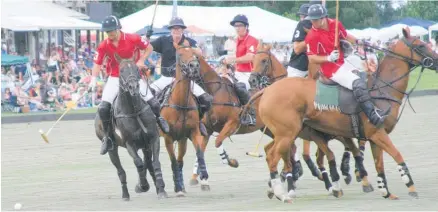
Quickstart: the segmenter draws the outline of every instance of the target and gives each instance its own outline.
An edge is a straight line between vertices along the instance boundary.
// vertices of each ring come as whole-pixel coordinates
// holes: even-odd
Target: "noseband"
[[[119,85],[124,92],[128,92],[129,90],[128,91],[129,84],[133,82],[136,83],[137,83],[140,78],[140,76],[139,72],[134,70],[135,71],[130,70],[129,76],[126,79],[124,78],[122,73],[120,73],[120,77],[119,77],[121,81],[121,85]],[[120,70],[122,70],[122,68],[126,66],[126,63],[129,62],[133,62],[130,60],[122,60],[119,65]],[[127,64],[129,66],[131,65],[129,64]]]
[[[287,76],[287,74],[285,74],[278,76],[275,77],[275,76],[272,77],[268,76],[269,69],[273,70],[273,65],[271,57],[272,55],[270,51],[257,51],[256,54],[266,54],[268,55],[268,59],[263,59],[262,61],[264,64],[264,68],[263,66],[262,72],[252,72],[251,75],[252,75],[256,78],[258,82],[257,87],[260,89],[264,88],[270,85],[279,79],[281,79]]]
[[[193,59],[187,62],[183,62],[181,59],[181,58],[177,52],[176,57],[177,63],[178,63],[181,69],[182,74],[185,76],[190,78],[196,76],[192,76],[192,73],[194,73],[196,68],[200,69],[198,58],[194,55],[193,54]],[[185,48],[193,48],[190,46],[182,46],[177,49]],[[195,65],[196,62],[198,65],[199,66],[195,67],[194,63]]]

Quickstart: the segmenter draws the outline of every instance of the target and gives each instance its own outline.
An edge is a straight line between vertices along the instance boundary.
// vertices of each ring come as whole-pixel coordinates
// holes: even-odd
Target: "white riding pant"
[[[298,77],[303,78],[307,76],[308,75],[308,71],[302,71],[297,69],[290,66],[288,66],[287,71],[287,77]]]
[[[346,63],[344,63],[333,75],[330,79],[334,81],[340,85],[350,90],[352,90],[352,86],[353,82],[357,79],[359,79],[359,76],[358,76],[352,72],[353,70],[350,65],[349,65]]]
[[[102,95],[102,101],[105,101],[111,104],[112,104],[116,97],[119,91],[119,78],[117,77],[113,77],[109,76],[104,88]],[[150,100],[153,96],[152,92],[147,87],[147,85],[143,79],[139,80],[140,93],[142,98],[146,101]]]
[[[240,82],[241,82],[245,84],[247,90],[251,89],[250,88],[249,79],[251,72],[242,72],[236,71],[235,74],[235,76],[239,83]]]
[[[173,82],[174,78],[172,77],[161,76],[160,78],[152,83],[151,86],[156,92],[161,92],[165,87]],[[193,81],[191,81],[191,85],[193,89],[192,91],[195,96],[198,97],[206,93],[202,88]]]

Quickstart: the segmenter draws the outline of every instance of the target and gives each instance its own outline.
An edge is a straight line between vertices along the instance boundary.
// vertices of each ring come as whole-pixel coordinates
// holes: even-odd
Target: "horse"
[[[368,192],[374,191],[372,185],[368,183],[367,173],[363,165],[363,158],[358,148],[353,143],[352,139],[332,136],[318,132],[314,135],[308,135],[313,132],[313,130],[305,130],[305,132],[300,133],[299,136],[308,142],[309,137],[316,137],[318,147],[323,146],[322,148],[318,148],[317,157],[317,164],[322,173],[322,177],[321,176],[310,157],[308,148],[304,150],[303,155],[306,163],[311,171],[312,175],[324,181],[327,190],[331,190],[331,184],[328,179],[328,175],[325,171],[323,160],[324,153],[331,152],[325,142],[331,139],[335,138],[344,144],[346,151],[350,151],[353,152],[357,167],[361,175],[363,191]],[[259,45],[258,50],[253,60],[254,69],[250,77],[250,87],[262,89],[273,83],[276,79],[287,74],[285,67],[281,65],[275,56],[271,54],[270,46],[265,46]],[[351,177],[348,172],[349,168],[349,157],[347,161],[343,158],[341,169],[343,175],[347,177],[344,179],[348,185],[351,181]],[[330,171],[333,179],[336,181],[338,174],[337,174],[333,155],[329,157]],[[339,192],[334,192],[335,196],[339,197],[343,194]],[[291,152],[294,153],[296,146],[292,144]],[[274,143],[267,144],[267,148]],[[319,137],[316,135],[324,135]],[[324,138],[324,142],[320,140]],[[293,163],[295,161],[289,160]]]
[[[169,123],[169,133],[162,135],[165,140],[166,148],[170,157],[174,183],[175,187],[174,189],[178,196],[185,196],[185,189],[182,170],[184,164],[183,160],[187,147],[187,139],[190,138],[194,145],[196,153],[197,163],[199,164],[201,184],[201,190],[209,192],[210,188],[208,181],[208,173],[206,167],[204,155],[205,145],[204,140],[199,128],[200,119],[198,110],[197,103],[191,91],[191,83],[193,76],[198,75],[200,66],[197,58],[189,45],[186,39],[181,47],[176,43],[174,43],[176,51],[176,76],[168,95],[165,99],[161,112],[162,117]],[[178,140],[178,156],[176,158],[173,143]]]
[[[158,198],[166,198],[167,194],[164,189],[165,185],[163,180],[159,156],[160,147],[159,134],[154,114],[148,104],[142,99],[138,81],[140,77],[138,69],[133,59],[121,59],[117,54],[116,57],[120,65],[119,92],[112,105],[112,126],[114,133],[110,135],[115,143],[114,149],[108,152],[111,161],[116,168],[122,187],[122,199],[129,202],[130,196],[127,187],[126,174],[121,164],[118,152],[118,147],[122,147],[126,148],[129,154],[133,158],[139,177],[139,181],[135,188],[136,193],[146,192],[151,188],[146,178],[147,169],[149,171],[155,185]],[[102,140],[104,134],[101,120],[97,112],[95,120],[95,131],[98,138]],[[143,150],[144,160],[139,157],[138,152],[139,149]]]
[[[279,81],[259,93],[260,101],[258,111],[263,121],[274,135],[274,141],[271,147],[266,149],[266,158],[271,176],[272,189],[276,197],[282,199],[287,195],[283,188],[279,184],[277,165],[281,157],[285,161],[284,171],[289,172],[293,169],[288,159],[291,143],[305,126],[309,126],[322,132],[352,138],[359,138],[370,141],[372,153],[374,158],[377,174],[378,189],[384,198],[393,199],[399,198],[390,192],[388,188],[384,170],[383,151],[391,155],[398,165],[397,168],[403,181],[407,187],[411,197],[419,198],[410,172],[401,154],[394,145],[388,135],[395,127],[398,121],[400,107],[405,96],[409,97],[410,92],[406,93],[410,73],[417,67],[421,67],[422,71],[433,66],[438,66],[438,54],[434,52],[422,41],[410,35],[409,28],[404,28],[403,37],[392,46],[387,49],[372,47],[387,52],[382,60],[377,71],[371,75],[367,75],[367,86],[374,101],[378,108],[385,108],[388,114],[383,127],[379,128],[371,124],[363,112],[359,110],[358,104],[351,91],[338,87],[328,87],[321,84],[322,77],[315,81],[310,79],[294,78],[287,78]],[[325,101],[319,95],[327,95],[327,92],[333,92],[333,95],[345,95],[339,107],[335,104],[328,104],[332,99]],[[348,106],[351,113],[346,115],[343,111],[347,111]],[[325,102],[327,107],[321,107]]]

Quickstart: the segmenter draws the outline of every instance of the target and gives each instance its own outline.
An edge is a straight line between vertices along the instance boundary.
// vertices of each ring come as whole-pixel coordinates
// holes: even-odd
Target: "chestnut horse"
[[[168,98],[164,100],[164,105],[161,111],[161,115],[169,124],[169,134],[162,134],[165,140],[166,148],[170,157],[174,183],[177,196],[184,196],[186,192],[185,189],[182,170],[183,166],[183,158],[186,152],[187,146],[187,139],[190,138],[194,145],[199,166],[201,183],[201,188],[204,192],[210,190],[208,182],[208,175],[204,155],[205,145],[199,127],[200,118],[196,101],[191,91],[191,85],[193,77],[199,74],[199,63],[191,48],[188,44],[188,40],[184,40],[184,46],[178,46],[178,44],[174,43],[176,51],[176,76],[174,81]],[[176,140],[178,141],[178,157],[175,156],[174,145],[173,145]]]
[[[389,192],[384,171],[383,151],[391,155],[398,165],[398,170],[404,183],[408,186],[409,195],[418,199],[418,194],[408,168],[401,154],[394,145],[388,135],[394,128],[398,120],[399,109],[405,96],[410,94],[406,92],[410,73],[417,67],[428,68],[438,64],[438,55],[434,52],[422,41],[410,35],[409,29],[403,29],[403,37],[388,49],[384,49],[387,53],[382,60],[378,71],[368,77],[368,87],[375,103],[379,108],[391,110],[384,123],[383,128],[377,128],[370,123],[363,112],[359,114],[362,121],[363,133],[366,139],[370,141],[372,151],[378,176],[377,178],[379,190],[384,198],[397,199],[397,196]],[[325,133],[353,138],[357,136],[350,122],[350,117],[335,110],[324,110],[316,109],[314,104],[316,92],[316,82],[310,79],[296,78],[286,78],[270,86],[253,98],[261,96],[258,111],[263,121],[274,135],[274,141],[269,148],[265,148],[267,163],[270,171],[272,188],[276,197],[287,201],[287,194],[281,186],[277,170],[278,161],[282,158],[285,164],[283,171],[288,172],[292,171],[292,165],[289,159],[291,143],[298,135],[306,125]],[[334,186],[334,189],[340,190],[340,187]]]
[[[281,65],[275,56],[271,54],[269,45],[265,46],[260,45],[256,54],[253,60],[254,69],[250,77],[250,83],[252,88],[263,88],[267,86],[276,79],[287,74],[285,67]],[[352,151],[356,162],[356,165],[360,171],[360,177],[363,178],[362,184],[364,193],[373,191],[373,187],[369,183],[367,177],[367,173],[363,165],[363,158],[358,148],[354,144],[352,138],[335,137],[344,144],[346,151]],[[323,172],[322,176],[326,185],[326,189],[330,190],[331,186],[328,175],[325,171],[323,156],[325,155],[323,150],[318,147],[317,160],[318,168]],[[308,147],[304,149],[303,156],[309,168],[314,176],[320,178],[320,175],[314,165],[310,157],[309,152],[310,149]],[[348,172],[349,166],[349,158],[346,162],[344,156],[343,159],[341,169],[344,176],[346,176],[345,180],[348,185],[351,181],[351,177]],[[330,135],[318,132],[318,134],[324,135],[323,139],[325,140],[324,145],[326,146],[325,142],[332,139],[336,136],[330,136]],[[301,133],[298,137],[304,138],[304,143],[309,143],[307,138],[310,136],[305,133]],[[292,144],[291,152],[294,154],[296,146]],[[337,169],[331,164],[330,170],[333,172]],[[337,181],[337,174],[331,173],[332,177]],[[339,197],[343,193],[335,193],[335,196]],[[329,147],[323,147],[323,149],[327,148],[329,151]],[[349,156],[349,152],[347,152]]]

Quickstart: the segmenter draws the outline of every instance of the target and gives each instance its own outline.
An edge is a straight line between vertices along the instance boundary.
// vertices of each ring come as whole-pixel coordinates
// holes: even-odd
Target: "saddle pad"
[[[314,105],[317,110],[335,110],[340,111],[339,106],[339,94],[338,85],[327,85],[317,80],[316,87],[316,94],[315,96]]]

